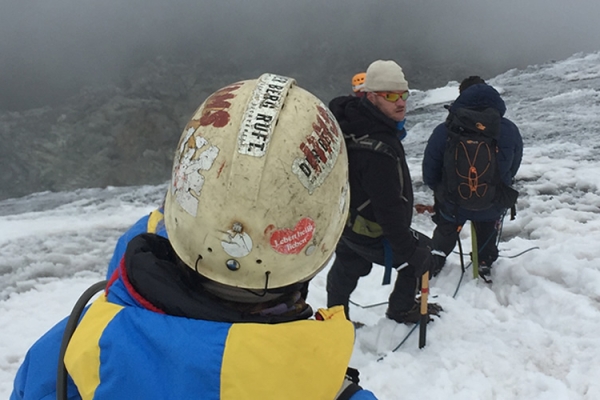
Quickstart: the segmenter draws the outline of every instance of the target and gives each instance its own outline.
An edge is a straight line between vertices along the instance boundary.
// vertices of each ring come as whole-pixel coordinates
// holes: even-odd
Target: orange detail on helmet
[[[357,93],[358,92],[362,92],[364,86],[366,75],[365,71],[354,75],[352,79],[352,88],[353,92]]]

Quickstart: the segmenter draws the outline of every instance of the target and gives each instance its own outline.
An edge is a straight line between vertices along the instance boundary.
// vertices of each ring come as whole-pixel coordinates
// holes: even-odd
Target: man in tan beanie
[[[400,323],[416,323],[421,315],[415,297],[418,279],[423,273],[432,270],[434,263],[430,250],[431,239],[410,228],[413,210],[413,194],[411,178],[401,140],[407,135],[404,126],[407,100],[409,96],[409,87],[401,67],[394,61],[377,60],[368,67],[363,91],[367,93],[364,97],[346,96],[333,99],[328,105],[338,121],[346,139],[349,161],[350,201],[350,219],[336,248],[336,257],[327,277],[328,306],[344,305],[349,319],[348,307],[350,296],[357,285],[359,278],[369,274],[374,263],[385,266],[384,284],[389,283],[392,267],[398,270],[395,286],[390,296],[386,316]],[[441,308],[436,304],[429,304],[428,310],[431,315],[438,315]]]

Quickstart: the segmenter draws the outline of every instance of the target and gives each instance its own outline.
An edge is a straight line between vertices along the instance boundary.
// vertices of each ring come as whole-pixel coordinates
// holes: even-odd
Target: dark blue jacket
[[[500,95],[493,87],[486,84],[476,84],[464,90],[450,107],[451,111],[462,107],[495,108],[501,114],[501,133],[497,142],[498,148],[497,161],[501,179],[506,184],[510,186],[522,160],[523,146],[522,138],[518,128],[513,122],[504,117],[506,106]],[[435,128],[427,143],[422,166],[424,183],[433,190],[442,181],[443,158],[448,136],[448,130],[443,122]],[[466,220],[483,221],[496,219],[504,213],[504,209],[495,206],[483,211],[470,211],[459,208],[457,217],[462,222]],[[453,207],[446,203],[442,211],[448,216]]]

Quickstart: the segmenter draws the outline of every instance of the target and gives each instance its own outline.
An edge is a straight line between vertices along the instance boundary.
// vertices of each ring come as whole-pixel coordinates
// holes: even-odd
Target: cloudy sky
[[[108,83],[121,84],[134,67],[147,60],[162,56],[205,63],[208,71],[235,71],[246,78],[260,70],[296,76],[322,61],[332,74],[362,70],[375,58],[395,58],[420,86],[432,86],[422,77],[472,63],[481,75],[493,76],[508,69],[567,57],[576,52],[598,50],[600,3],[594,0],[575,0],[568,2],[553,0],[461,0],[389,1],[361,0],[302,1],[280,0],[230,0],[226,2],[185,0],[112,0],[98,1],[52,0],[3,0],[0,15],[0,109],[24,109],[55,103],[78,91],[82,86]]]

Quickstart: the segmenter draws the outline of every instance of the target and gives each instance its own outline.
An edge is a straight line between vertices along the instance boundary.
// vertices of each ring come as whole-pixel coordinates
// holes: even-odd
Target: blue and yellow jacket
[[[82,318],[67,348],[65,363],[69,374],[68,387],[69,399],[286,399],[334,399],[342,386],[353,346],[354,332],[352,324],[346,320],[341,307],[318,311],[323,321],[305,319],[313,313],[308,307],[289,314],[271,315],[240,309],[217,298],[202,289],[202,278],[186,266],[178,264],[169,241],[156,235],[139,235],[132,240],[119,267],[114,273],[103,295],[91,304]],[[54,399],[56,395],[56,376],[60,343],[66,321],[62,321],[40,339],[30,350],[17,374],[11,399]],[[352,395],[351,400],[375,400],[372,392],[360,390]]]

